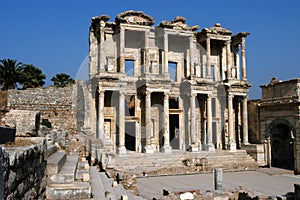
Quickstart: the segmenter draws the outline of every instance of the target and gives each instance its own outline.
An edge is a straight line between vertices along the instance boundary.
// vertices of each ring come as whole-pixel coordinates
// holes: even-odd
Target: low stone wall
[[[32,138],[16,138],[16,143],[23,144],[26,146],[0,146],[0,199],[45,199],[46,183],[46,161],[44,157],[45,152],[46,148],[46,142],[44,138],[34,137]]]
[[[76,115],[77,107],[77,84],[71,86],[60,88],[53,87],[28,89],[24,90],[9,90],[8,92],[7,105],[9,110],[24,110],[37,111],[41,112],[41,119],[46,119],[51,123],[53,128],[67,130],[71,133],[77,131],[77,119]]]

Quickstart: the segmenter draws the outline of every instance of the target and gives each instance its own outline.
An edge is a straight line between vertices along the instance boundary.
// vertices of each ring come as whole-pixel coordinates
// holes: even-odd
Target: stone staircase
[[[259,168],[256,162],[245,150],[229,151],[218,150],[214,151],[203,151],[195,153],[175,150],[170,154],[166,153],[162,153],[144,154],[133,152],[129,152],[125,155],[109,155],[108,162],[103,164],[106,168],[124,172],[138,176],[142,176],[154,171],[168,169],[166,170],[172,171],[172,168],[185,168],[183,161],[189,161],[191,165],[196,165],[195,160],[200,160],[200,163],[205,170],[206,171],[211,171],[215,168],[221,167],[225,170],[246,170]],[[180,173],[176,171],[175,173]]]
[[[112,178],[108,178],[104,172],[100,172],[96,166],[89,166],[88,161],[84,159],[79,160],[78,155],[69,155],[63,150],[57,150],[57,147],[53,145],[50,145],[47,150],[45,155],[47,160],[47,164],[46,171],[47,177],[46,198],[50,200],[57,199],[55,200],[64,199],[97,199],[102,200],[109,199],[113,200],[116,199],[143,199],[133,195],[131,192],[124,189],[123,185],[116,183]]]

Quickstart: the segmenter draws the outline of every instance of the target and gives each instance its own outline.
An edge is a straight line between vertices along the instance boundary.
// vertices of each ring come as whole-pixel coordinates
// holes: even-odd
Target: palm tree
[[[22,86],[22,89],[33,88],[42,87],[45,83],[44,79],[46,78],[46,77],[39,68],[36,67],[31,64],[24,64],[20,71],[20,81],[19,81]]]
[[[51,82],[52,80],[54,84],[54,86],[59,87],[64,87],[68,85],[74,84],[75,82],[75,80],[70,77],[70,75],[63,73],[59,73],[61,74],[56,74],[55,76],[51,78]]]
[[[11,59],[4,59],[0,60],[0,82],[1,90],[5,90],[18,88],[17,87],[17,83],[19,82],[20,76],[20,72],[19,72],[22,66],[22,64],[21,62],[17,62],[17,60]]]

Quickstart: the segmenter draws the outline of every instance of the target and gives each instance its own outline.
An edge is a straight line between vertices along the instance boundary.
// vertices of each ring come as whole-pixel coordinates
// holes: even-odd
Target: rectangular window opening
[[[177,81],[177,63],[175,62],[168,62],[168,70],[170,75],[170,79],[174,82]]]
[[[125,70],[126,76],[134,76],[134,60],[129,59],[125,59]]]

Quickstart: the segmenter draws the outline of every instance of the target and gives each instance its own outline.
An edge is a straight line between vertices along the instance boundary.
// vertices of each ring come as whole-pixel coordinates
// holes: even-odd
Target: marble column
[[[233,104],[233,99],[234,95],[232,94],[228,94],[227,100],[228,102],[228,138],[229,136],[228,148],[229,150],[234,151],[236,150],[236,145],[234,131],[234,121]]]
[[[119,56],[120,62],[120,73],[125,73],[125,60],[124,56],[125,42],[125,31],[124,27],[120,27],[120,42],[119,46],[120,50],[120,58]]]
[[[164,135],[163,133],[164,139],[164,146],[162,148],[162,152],[167,153],[171,153],[172,151],[172,146],[171,148],[169,138],[170,138],[169,129],[169,93],[165,93],[164,98],[164,114],[163,112],[164,119]]]
[[[99,44],[99,58],[98,60],[99,64],[98,62],[99,68],[99,73],[104,72],[105,70],[105,63],[104,46],[104,40],[105,30],[104,32],[105,21],[104,23],[100,23],[99,35],[100,39]]]
[[[168,54],[168,35],[166,32],[164,35],[164,74],[167,75],[168,73],[168,61],[169,63]]]
[[[215,149],[212,139],[212,133],[213,135],[212,130],[212,105],[211,94],[208,94],[207,101],[207,112],[206,110],[207,116],[207,143],[206,150],[211,151],[215,150]]]
[[[145,61],[144,65],[145,73],[149,73],[150,72],[149,67],[150,62],[149,57],[150,56],[149,53],[149,31],[146,30],[145,33],[145,45],[144,50],[145,52],[144,56],[145,54],[144,63]]]
[[[119,134],[119,142],[118,153],[122,155],[126,154],[125,139],[125,96],[123,92],[120,92],[119,101]]]
[[[229,41],[227,41],[226,44],[226,52],[227,68],[227,79],[230,79],[231,77],[231,69],[232,65],[231,58],[231,53],[230,46],[231,42]]]
[[[191,138],[190,151],[194,152],[198,151],[198,147],[196,143],[196,135],[197,129],[196,114],[196,110],[195,101],[196,95],[195,93],[191,93],[190,106],[191,121],[190,136]]]
[[[194,40],[193,35],[189,37],[190,54],[190,75],[192,76],[196,74],[195,72],[194,59]]]
[[[211,78],[211,50],[210,43],[210,39],[208,36],[206,39],[206,55],[207,53],[206,57],[207,73],[208,74],[206,74],[208,78]]]
[[[248,99],[246,95],[242,101],[242,113],[243,111],[242,115],[242,119],[243,135],[243,144],[247,144],[249,143],[248,140],[248,118],[247,107]]]
[[[245,44],[245,39],[243,36],[241,44],[241,48],[242,64],[242,80],[247,80],[246,71],[246,59]]]
[[[98,114],[98,133],[97,138],[102,140],[103,142],[104,138],[104,90],[99,90],[99,97]]]
[[[146,144],[144,148],[144,152],[147,153],[153,153],[153,148],[151,143],[152,129],[153,129],[152,125],[151,116],[151,92],[147,91],[146,93],[145,106],[145,111],[146,131],[145,130],[146,136]]]

